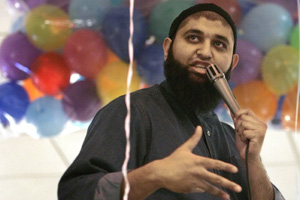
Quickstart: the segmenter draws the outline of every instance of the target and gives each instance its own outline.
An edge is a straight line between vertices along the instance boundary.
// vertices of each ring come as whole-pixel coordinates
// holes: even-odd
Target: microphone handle
[[[240,108],[228,84],[228,83],[225,78],[219,78],[213,81],[214,88],[215,87],[218,91],[229,108],[232,114],[235,115],[235,114]]]

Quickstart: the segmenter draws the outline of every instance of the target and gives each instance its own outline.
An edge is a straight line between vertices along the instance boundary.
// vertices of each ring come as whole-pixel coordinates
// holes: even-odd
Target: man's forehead
[[[228,24],[224,24],[221,20],[215,19],[217,20],[212,20],[202,16],[196,17],[190,16],[184,20],[180,26],[178,30],[179,31],[187,32],[191,30],[198,30],[204,33],[204,32],[208,31],[215,34],[215,35],[219,35],[225,37],[226,37],[232,42],[234,42],[234,38],[232,29],[231,28]]]

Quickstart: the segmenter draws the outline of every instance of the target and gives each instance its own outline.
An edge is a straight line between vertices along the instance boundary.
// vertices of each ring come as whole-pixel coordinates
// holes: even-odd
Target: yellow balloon
[[[292,89],[294,85],[298,82],[299,58],[299,51],[291,46],[285,45],[281,45],[273,48],[268,52],[264,58],[262,65],[262,76],[264,81],[267,85],[275,94],[280,95],[287,93],[288,91]]]
[[[25,20],[25,27],[26,33],[30,41],[37,47],[45,51],[53,51],[63,47],[66,40],[70,35],[72,31],[72,24],[70,20],[68,15],[61,9],[55,6],[49,5],[43,5],[35,8],[28,14]]]
[[[113,62],[109,63],[101,69],[96,78],[97,88],[98,94],[101,100],[102,100],[102,104],[104,105],[108,103],[114,99],[122,95],[126,94],[127,88],[127,78],[129,66],[127,63],[120,61],[116,61],[118,62]],[[133,72],[131,84],[129,89],[132,92],[139,89],[140,87],[140,79],[136,71],[135,66],[133,68]]]

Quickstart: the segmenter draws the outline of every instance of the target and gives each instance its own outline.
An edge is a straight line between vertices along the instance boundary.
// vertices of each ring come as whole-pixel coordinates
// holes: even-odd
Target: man
[[[130,153],[128,178],[130,185],[129,199],[168,199],[203,199],[207,200],[220,199],[232,199],[241,200],[248,199],[245,152],[249,141],[248,168],[250,189],[252,200],[284,199],[276,187],[272,185],[267,176],[260,159],[260,154],[267,127],[251,110],[243,109],[236,112],[234,118],[235,130],[230,126],[219,121],[212,111],[218,103],[220,98],[217,92],[211,85],[205,75],[207,65],[216,64],[229,77],[231,71],[237,64],[239,55],[235,54],[236,38],[236,30],[233,22],[226,12],[213,4],[199,4],[183,11],[174,21],[171,26],[168,38],[163,43],[165,58],[165,69],[166,81],[158,85],[135,92],[131,94]],[[61,179],[58,190],[60,200],[93,199],[108,199],[112,200],[122,198],[125,185],[121,171],[125,155],[126,140],[124,130],[124,120],[127,112],[124,97],[120,97],[115,100],[100,110],[95,117],[89,128],[88,133],[80,153]]]

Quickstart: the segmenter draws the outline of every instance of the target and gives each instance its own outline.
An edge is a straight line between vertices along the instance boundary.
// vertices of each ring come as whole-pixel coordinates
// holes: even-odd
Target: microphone
[[[210,81],[217,90],[229,108],[232,114],[235,115],[235,114],[240,108],[229,86],[224,74],[219,68],[217,65],[211,64],[206,69],[206,73]]]

